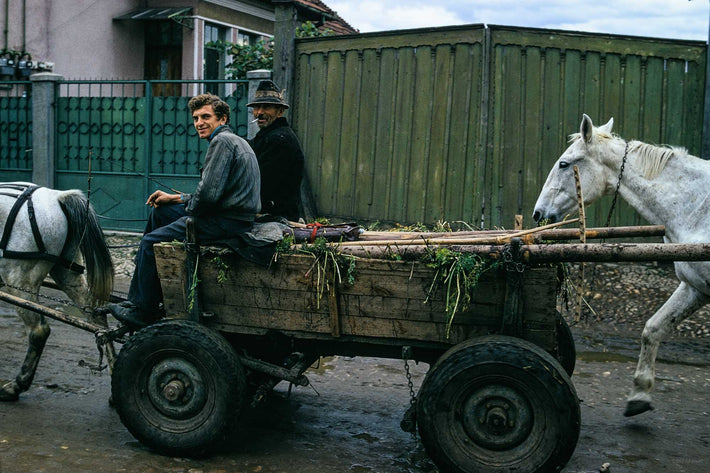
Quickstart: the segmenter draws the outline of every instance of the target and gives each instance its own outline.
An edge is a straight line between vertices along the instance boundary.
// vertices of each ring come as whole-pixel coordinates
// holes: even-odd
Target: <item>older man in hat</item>
[[[256,155],[260,169],[261,183],[261,196],[262,212],[295,221],[299,218],[301,180],[303,175],[304,155],[297,137],[283,114],[288,107],[283,98],[283,92],[270,80],[260,81],[253,100],[247,106],[252,107],[254,117],[260,129],[254,138],[249,142]]]

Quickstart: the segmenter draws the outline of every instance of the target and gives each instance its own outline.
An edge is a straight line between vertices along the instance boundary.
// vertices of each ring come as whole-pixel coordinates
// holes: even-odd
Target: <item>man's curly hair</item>
[[[197,110],[205,106],[210,105],[212,106],[215,114],[218,119],[226,117],[228,124],[231,116],[231,110],[229,105],[219,97],[210,93],[205,93],[191,98],[188,104],[191,114]]]

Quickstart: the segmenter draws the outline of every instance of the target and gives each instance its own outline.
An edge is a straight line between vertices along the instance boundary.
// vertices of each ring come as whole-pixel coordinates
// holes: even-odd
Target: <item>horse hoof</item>
[[[624,417],[629,417],[637,415],[654,409],[650,402],[646,401],[637,400],[633,400],[627,402],[626,408],[624,412]]]

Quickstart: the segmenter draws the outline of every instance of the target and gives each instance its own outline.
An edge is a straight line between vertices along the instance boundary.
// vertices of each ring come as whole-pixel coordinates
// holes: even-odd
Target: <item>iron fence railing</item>
[[[189,98],[204,92],[218,93],[231,107],[230,125],[241,137],[246,137],[249,117],[247,107],[248,81],[101,81],[66,80],[58,82],[55,104],[56,145],[55,150],[55,183],[58,188],[86,188],[89,176],[93,179],[92,203],[104,219],[104,228],[136,230],[143,226],[141,221],[148,216],[144,203],[147,195],[157,188],[189,191],[194,188],[198,180],[207,143],[196,135],[188,107]]]
[[[32,92],[31,81],[2,81],[0,85],[0,169],[3,173],[3,180],[27,179],[32,172],[32,102],[31,98]]]

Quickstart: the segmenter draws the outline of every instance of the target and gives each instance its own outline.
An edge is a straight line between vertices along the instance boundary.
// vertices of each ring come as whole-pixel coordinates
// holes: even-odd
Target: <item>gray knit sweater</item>
[[[183,196],[188,214],[196,216],[215,216],[253,222],[256,214],[260,212],[260,173],[257,160],[249,144],[226,126],[217,130],[212,137],[206,154],[200,180],[194,193]]]

